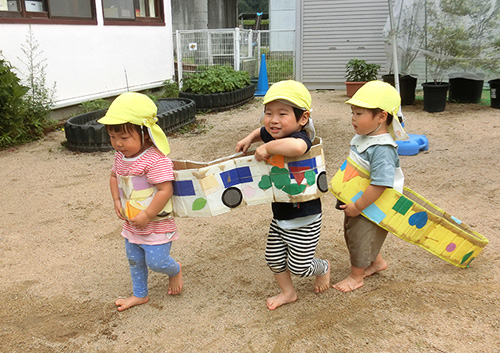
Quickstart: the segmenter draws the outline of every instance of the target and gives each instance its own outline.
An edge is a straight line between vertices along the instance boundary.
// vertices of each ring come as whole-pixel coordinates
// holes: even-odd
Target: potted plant
[[[411,73],[411,65],[418,56],[424,40],[424,30],[422,21],[418,21],[421,17],[421,12],[424,8],[423,4],[424,0],[416,0],[415,2],[402,5],[395,16],[398,20],[394,29],[396,36],[395,43],[392,43],[390,23],[386,24],[384,31],[386,38],[386,43],[392,45],[396,46],[397,57],[399,69],[399,87],[401,98],[401,105],[410,105],[414,103],[415,99],[415,92],[417,81],[417,76]],[[395,86],[395,79],[393,71],[393,52],[391,49],[389,57],[390,67],[389,73],[382,76],[383,81]]]
[[[360,87],[369,81],[376,80],[377,78],[378,72],[380,69],[380,65],[372,63],[368,63],[364,60],[355,58],[352,58],[346,65],[346,76],[345,74],[346,82],[346,92],[348,97],[352,97]]]
[[[465,37],[457,48],[460,50],[456,59],[456,66],[459,70],[449,75],[449,101],[468,103],[479,103],[481,98],[484,83],[485,71],[493,72],[498,70],[499,65],[497,56],[498,48],[496,37],[499,30],[499,22],[498,20],[499,12],[494,2],[486,2],[479,7],[474,0],[465,0],[461,1],[446,3],[443,9],[452,15],[455,19],[454,23],[461,23],[464,28],[466,28]]]
[[[242,104],[253,98],[255,90],[255,86],[251,83],[248,71],[235,71],[231,66],[211,66],[204,68],[198,67],[198,71],[190,75],[183,79],[181,89],[179,92],[179,97],[188,98],[195,101],[197,110],[214,110],[218,111],[228,109]]]
[[[446,6],[435,5],[428,9],[428,18],[427,35],[425,43],[425,57],[428,70],[433,80],[422,83],[424,99],[424,105],[423,109],[428,112],[440,112],[445,110],[448,91],[449,83],[444,81],[450,68],[456,64],[456,59],[465,51],[464,47],[467,37],[466,29],[462,26],[460,22],[453,18],[453,14],[446,11]]]

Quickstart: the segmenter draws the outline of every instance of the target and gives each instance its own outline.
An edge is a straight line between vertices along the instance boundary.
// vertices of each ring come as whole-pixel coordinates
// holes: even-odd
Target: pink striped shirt
[[[157,184],[168,181],[174,180],[173,167],[173,162],[154,146],[149,148],[140,155],[133,158],[125,158],[121,152],[115,152],[114,164],[112,170],[118,175],[122,176],[139,175],[137,176],[146,175],[148,183]],[[132,243],[145,244],[162,244],[178,238],[177,230],[175,222],[173,218],[167,218],[161,220],[149,222],[145,229],[136,229],[130,222],[125,221],[123,228],[122,235]]]

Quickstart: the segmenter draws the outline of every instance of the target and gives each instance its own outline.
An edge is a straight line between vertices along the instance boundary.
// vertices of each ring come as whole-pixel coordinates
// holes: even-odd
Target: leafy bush
[[[28,130],[25,125],[26,109],[24,97],[29,88],[21,85],[20,80],[12,70],[10,63],[0,58],[0,116],[2,117],[0,120],[0,148],[10,147],[9,146],[27,141],[28,135]]]
[[[172,80],[168,79],[163,82],[163,83],[159,97],[164,98],[177,98],[179,95],[179,88],[178,83]]]
[[[81,114],[90,112],[109,108],[110,104],[110,102],[106,100],[102,99],[98,99],[90,101],[85,101],[80,104],[80,108],[82,108],[78,114]]]
[[[365,60],[354,58],[347,63],[346,68],[346,81],[353,82],[366,82],[376,80],[378,72],[381,67],[377,64],[368,64]]]
[[[191,74],[183,80],[183,85],[182,89],[184,92],[188,92],[196,94],[206,94],[233,91],[245,87],[251,84],[249,73],[245,71],[236,71],[232,68],[228,66],[211,66],[205,69],[197,68],[201,71]]]

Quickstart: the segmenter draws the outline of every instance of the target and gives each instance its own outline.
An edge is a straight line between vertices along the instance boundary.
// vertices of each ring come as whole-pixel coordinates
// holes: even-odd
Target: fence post
[[[234,70],[239,72],[240,68],[240,30],[237,26],[234,31]]]
[[[176,29],[176,39],[177,59],[178,80],[179,89],[183,88],[182,87],[182,76],[183,72],[182,57],[181,36],[180,31]]]

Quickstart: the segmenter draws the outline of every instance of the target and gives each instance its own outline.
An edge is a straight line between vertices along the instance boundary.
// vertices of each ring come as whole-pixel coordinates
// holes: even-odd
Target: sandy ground
[[[270,312],[265,305],[266,298],[277,293],[278,287],[264,260],[265,238],[271,216],[269,205],[251,206],[212,218],[185,218],[176,220],[182,236],[173,246],[173,256],[184,265],[184,292],[179,296],[168,296],[166,276],[155,273],[150,274],[150,303],[122,312],[115,311],[114,299],[131,294],[131,284],[120,231],[121,222],[114,214],[108,186],[108,177],[112,162],[112,153],[74,153],[60,146],[65,139],[62,131],[52,132],[41,141],[0,152],[1,203],[0,244],[0,352],[424,352],[500,352],[500,302],[500,194],[499,190],[500,110],[478,105],[448,104],[445,112],[431,114],[423,112],[421,103],[403,107],[408,132],[427,135],[430,149],[415,156],[401,156],[406,185],[471,226],[491,241],[468,269],[460,269],[390,234],[382,251],[389,264],[388,270],[369,278],[361,289],[345,294],[332,289],[319,295],[313,292],[314,278],[294,278],[299,300]],[[170,136],[171,158],[207,161],[232,154],[236,142],[258,126],[262,99],[256,99],[242,107],[218,114],[196,115],[210,128],[207,132]],[[348,144],[353,133],[343,91],[313,92],[313,115],[318,134],[323,138],[329,180],[347,155]],[[335,198],[328,192],[323,198],[324,221],[317,256],[329,259],[332,266],[332,285],[348,274],[349,262],[341,231],[342,213],[334,209]]]

